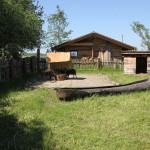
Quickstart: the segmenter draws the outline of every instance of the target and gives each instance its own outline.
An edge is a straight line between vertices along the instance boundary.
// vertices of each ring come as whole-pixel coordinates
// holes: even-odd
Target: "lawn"
[[[61,101],[57,98],[55,90],[49,89],[22,89],[22,85],[36,76],[35,74],[22,79],[22,78],[16,80],[10,83],[1,84],[0,97],[0,149],[32,149],[47,150],[51,149],[64,150],[73,150],[75,149],[80,150],[121,149],[150,149],[150,91],[129,93],[126,93],[118,95],[100,96],[96,95],[82,99],[77,99],[69,102],[65,101]],[[119,83],[126,83],[142,79],[149,78],[145,75],[123,75],[122,71],[108,71],[107,69],[99,71],[89,72],[88,73],[102,73],[108,75],[110,78]],[[86,73],[85,71],[78,71],[78,72]]]

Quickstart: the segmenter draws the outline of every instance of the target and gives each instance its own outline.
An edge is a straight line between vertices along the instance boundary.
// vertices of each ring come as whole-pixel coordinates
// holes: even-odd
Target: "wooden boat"
[[[98,95],[109,94],[114,94],[128,92],[138,91],[142,91],[146,90],[150,88],[150,78],[148,79],[143,80],[135,82],[134,82],[127,84],[123,85],[111,86],[95,87],[76,88],[59,88],[55,89],[57,90],[57,95],[60,100],[69,100],[74,99],[79,97],[83,98],[87,96],[90,96],[94,94],[100,94]]]

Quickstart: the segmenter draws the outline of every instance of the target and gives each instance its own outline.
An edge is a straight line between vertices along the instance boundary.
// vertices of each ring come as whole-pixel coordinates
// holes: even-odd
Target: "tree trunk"
[[[87,96],[90,96],[94,94],[100,94],[98,95],[109,94],[114,94],[126,92],[141,91],[145,90],[149,88],[150,88],[150,78],[148,79],[139,81],[128,84],[116,86],[99,87],[83,88],[61,88],[57,89],[57,95],[59,98],[60,99],[70,100],[73,99],[80,97],[83,98]]]

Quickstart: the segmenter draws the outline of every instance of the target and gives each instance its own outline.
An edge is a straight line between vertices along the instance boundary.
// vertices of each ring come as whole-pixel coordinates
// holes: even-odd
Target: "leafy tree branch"
[[[59,5],[57,5],[57,12],[55,14],[51,14],[47,17],[48,25],[47,39],[48,43],[47,47],[50,49],[55,46],[65,42],[69,40],[69,36],[72,32],[72,30],[66,31],[67,26],[68,28],[69,23],[67,21],[67,17],[64,11],[59,8]]]
[[[3,57],[14,57],[18,58],[20,54],[27,50],[32,50],[37,47],[39,47],[42,41],[43,34],[42,27],[44,21],[43,21],[42,17],[43,11],[43,7],[39,6],[38,1],[32,0],[1,0],[0,5],[0,42],[0,51],[2,55],[3,53]]]
[[[141,46],[149,50],[150,50],[150,36],[149,29],[144,26],[144,25],[137,21],[135,22],[134,22],[131,24],[132,30],[142,38],[142,42]]]

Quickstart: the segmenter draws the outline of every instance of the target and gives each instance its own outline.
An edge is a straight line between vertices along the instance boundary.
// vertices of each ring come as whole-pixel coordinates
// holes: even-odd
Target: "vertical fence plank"
[[[16,77],[16,63],[14,59],[12,58],[10,61],[10,78],[13,79]]]
[[[97,58],[97,69],[99,69],[100,63],[100,58]]]

